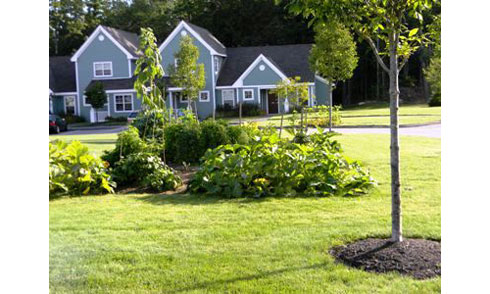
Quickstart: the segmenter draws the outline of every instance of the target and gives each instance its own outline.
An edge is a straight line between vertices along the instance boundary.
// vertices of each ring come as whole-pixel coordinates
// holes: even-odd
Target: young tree
[[[136,67],[134,73],[136,77],[134,84],[134,88],[137,93],[137,97],[141,99],[146,111],[151,111],[151,113],[147,118],[142,138],[146,137],[146,133],[149,119],[153,120],[152,131],[152,138],[154,139],[156,120],[161,116],[164,125],[166,120],[165,113],[166,106],[165,101],[165,93],[164,88],[160,83],[164,74],[164,70],[161,64],[162,58],[158,47],[156,38],[151,28],[141,28],[139,51],[143,52],[136,62]],[[163,148],[162,153],[163,161],[166,162],[165,151],[165,143],[161,141]],[[164,134],[160,137],[164,140]],[[166,128],[162,128],[163,133]]]
[[[103,84],[99,81],[98,81],[88,89],[85,91],[85,95],[87,100],[94,110],[95,108],[96,122],[98,122],[98,109],[103,108],[104,106],[107,102],[107,95],[104,89]]]
[[[331,20],[330,22],[317,24],[315,28],[315,43],[312,48],[309,59],[311,68],[317,73],[328,81],[330,87],[329,100],[329,125],[330,133],[332,130],[332,93],[336,83],[351,78],[354,70],[357,66],[358,58],[356,50],[356,45],[349,30],[339,23]]]
[[[205,76],[204,65],[197,63],[199,56],[199,49],[194,45],[191,37],[187,35],[181,38],[179,51],[175,53],[176,63],[177,63],[175,67],[170,67],[170,74],[172,83],[177,87],[183,88],[181,95],[188,98],[188,108],[191,109],[191,102],[194,102],[196,116],[196,120],[198,118],[197,107],[197,103],[196,103],[199,93],[205,86]]]
[[[143,54],[138,59],[136,62],[136,68],[134,74],[136,76],[136,80],[134,84],[134,88],[138,96],[147,109],[154,110],[161,110],[165,109],[165,104],[164,91],[157,86],[158,80],[162,78],[164,74],[164,70],[161,64],[162,58],[157,43],[156,37],[155,37],[151,28],[141,28],[140,42],[139,49]]]
[[[308,87],[307,83],[300,83],[300,77],[296,77],[294,78],[287,78],[289,79],[279,81],[276,85],[276,88],[271,90],[271,92],[276,94],[280,105],[285,105],[286,101],[293,105],[300,106],[302,109],[302,113],[301,122],[302,120],[301,128],[303,131],[303,110],[304,104],[308,99]],[[281,111],[281,117],[279,137],[281,137],[283,126],[284,115],[284,111]]]
[[[402,238],[400,165],[398,107],[399,109],[399,73],[408,60],[411,54],[417,50],[420,44],[428,42],[427,38],[418,31],[423,27],[423,20],[422,13],[431,8],[432,3],[436,0],[303,0],[291,0],[288,6],[291,12],[297,15],[301,14],[306,18],[310,18],[309,25],[326,23],[331,20],[337,20],[353,30],[368,43],[382,69],[388,73],[390,84],[389,90],[390,94],[390,125],[391,141],[390,145],[392,212],[392,234],[391,241],[396,242],[402,242]],[[381,42],[379,49],[374,42],[374,38],[379,38]],[[385,63],[383,56],[389,56],[389,64]]]

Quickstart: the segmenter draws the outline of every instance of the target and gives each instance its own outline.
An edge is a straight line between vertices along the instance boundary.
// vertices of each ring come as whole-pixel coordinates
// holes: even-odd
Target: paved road
[[[62,135],[80,135],[101,134],[118,133],[127,129],[127,126],[107,126],[103,127],[95,127],[91,128],[89,127],[81,129],[74,130],[70,130],[65,132],[62,132],[55,136]]]
[[[432,125],[427,125],[415,127],[404,127],[400,128],[400,135],[423,136],[428,137],[441,138],[441,124],[434,124]],[[125,126],[106,126],[108,127],[86,128],[88,129],[75,130],[64,132],[58,135],[80,135],[97,134],[118,133],[128,128]],[[368,128],[336,128],[332,129],[336,132],[351,134],[389,134],[390,131],[389,128],[376,128],[370,127]]]
[[[400,135],[422,136],[426,137],[441,138],[441,124],[431,124],[433,125],[428,125],[413,127],[405,127],[399,128]],[[390,134],[390,128],[332,128],[335,132],[351,134]]]

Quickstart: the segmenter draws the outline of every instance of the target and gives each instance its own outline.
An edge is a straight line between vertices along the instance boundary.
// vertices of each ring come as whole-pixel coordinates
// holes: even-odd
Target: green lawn
[[[393,273],[380,275],[366,272],[335,263],[327,251],[333,246],[371,236],[388,237],[390,232],[389,135],[343,135],[338,137],[344,147],[346,154],[363,162],[379,182],[379,186],[366,196],[351,198],[280,198],[224,200],[211,197],[180,195],[126,195],[66,198],[50,201],[50,289],[52,293],[432,293],[441,291],[441,278],[419,281]],[[401,144],[404,232],[406,236],[441,239],[440,183],[441,159],[440,139],[401,136]],[[97,137],[104,142],[115,138]]]
[[[372,126],[389,126],[390,122],[389,111],[389,104],[373,104],[371,105],[367,105],[351,107],[341,110],[342,126],[363,126],[367,125]],[[425,104],[417,104],[415,105],[401,105],[399,112],[400,125],[415,125],[420,124],[433,123],[441,120],[441,107],[430,107]],[[244,118],[244,121],[250,121],[259,119],[258,125],[263,126],[270,125],[279,126],[281,117],[277,114],[276,116],[272,116],[265,120],[256,117]],[[291,117],[291,113],[284,116],[284,125],[289,126],[290,124],[287,118]],[[229,121],[238,122],[237,118],[234,118]]]
[[[90,152],[94,155],[100,156],[104,150],[109,150],[114,148],[117,137],[117,134],[95,134],[93,135],[57,135],[49,137],[50,141],[55,140],[61,140],[69,142],[74,140],[78,140],[83,144],[89,147]]]

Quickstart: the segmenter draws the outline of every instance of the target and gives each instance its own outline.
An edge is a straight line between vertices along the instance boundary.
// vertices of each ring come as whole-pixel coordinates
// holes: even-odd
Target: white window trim
[[[117,113],[126,113],[133,112],[134,110],[134,98],[133,93],[120,93],[118,94],[114,94],[113,96],[114,108],[114,112]],[[123,96],[121,97],[127,96],[131,96],[131,110],[122,110],[118,111],[116,105],[116,96]],[[123,99],[123,109],[125,108],[124,97]]]
[[[243,101],[254,101],[254,89],[243,89],[242,95]],[[251,92],[252,94],[252,98],[245,98],[245,92]]]
[[[179,102],[182,103],[189,103],[189,99],[188,98],[185,100],[183,100],[183,96],[184,97],[181,92],[177,92],[179,93]]]
[[[252,63],[242,74],[232,85],[234,87],[242,87],[243,85],[243,81],[252,71],[252,70],[260,64],[260,61],[264,63],[270,68],[283,80],[287,80],[287,78],[285,74],[280,70],[267,58],[262,54],[260,54]]]
[[[224,97],[225,95],[223,94],[227,91],[231,91],[233,94],[233,98],[231,99],[226,99],[227,101],[231,101],[233,102],[233,106],[235,106],[235,89],[222,89],[221,91],[222,105],[226,104],[223,102],[225,101]]]
[[[199,94],[199,102],[210,102],[210,91],[200,91]],[[207,95],[208,99],[206,100],[201,99],[201,94],[203,93],[207,93]]]
[[[93,62],[93,74],[94,78],[100,78],[113,77],[113,66],[112,61],[100,61],[96,62]],[[107,63],[111,64],[110,65],[111,74],[109,75],[96,75],[96,65],[101,64],[105,64]]]
[[[185,29],[188,33],[192,34],[193,37],[203,44],[203,46],[207,48],[210,51],[211,55],[217,55],[221,56],[226,57],[226,55],[216,52],[207,42],[205,42],[203,38],[188,25],[185,21],[181,21],[179,24],[171,33],[160,46],[159,48],[160,52],[163,52],[166,47],[182,29]],[[225,48],[221,43],[220,41],[215,38],[214,39],[219,43]]]
[[[138,59],[130,53],[117,41],[100,25],[92,32],[90,36],[75,53],[70,60],[75,63],[79,57],[99,34],[99,33],[103,33],[110,40],[129,58],[134,59]]]
[[[174,58],[174,67],[177,68],[178,66],[178,58]]]

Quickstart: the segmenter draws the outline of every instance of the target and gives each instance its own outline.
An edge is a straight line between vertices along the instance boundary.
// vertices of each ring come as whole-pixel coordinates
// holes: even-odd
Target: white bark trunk
[[[391,240],[394,242],[400,242],[403,240],[402,235],[402,223],[400,177],[400,162],[399,139],[399,124],[398,120],[399,98],[399,83],[398,78],[399,74],[398,69],[398,59],[397,52],[398,36],[394,33],[390,35],[390,69],[389,73],[390,77],[390,130],[391,136],[390,151],[391,179],[392,209],[392,236]]]

